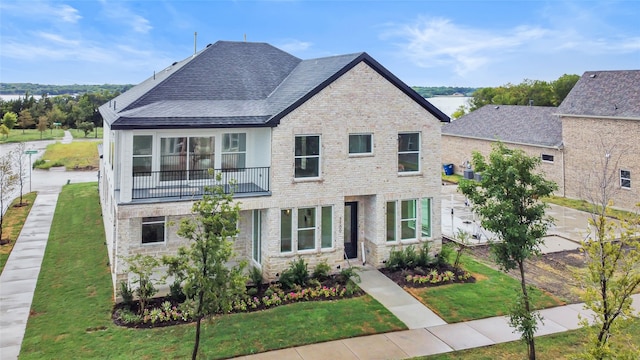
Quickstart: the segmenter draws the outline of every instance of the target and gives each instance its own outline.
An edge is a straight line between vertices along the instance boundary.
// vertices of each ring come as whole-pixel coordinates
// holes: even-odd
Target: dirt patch
[[[536,258],[526,261],[525,267],[527,282],[568,303],[576,303],[581,301],[579,295],[581,291],[580,287],[575,278],[576,273],[584,270],[586,266],[584,255],[578,250],[571,250],[566,251],[544,254]],[[495,269],[499,269],[490,257],[488,246],[476,246],[471,251],[473,256],[485,264]],[[514,278],[519,280],[519,273],[516,269],[507,273]]]

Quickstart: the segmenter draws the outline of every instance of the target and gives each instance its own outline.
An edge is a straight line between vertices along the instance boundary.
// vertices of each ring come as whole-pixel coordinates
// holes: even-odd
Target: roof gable
[[[558,108],[558,112],[562,115],[615,117],[628,118],[640,118],[640,70],[629,70],[625,71],[591,71],[585,72]]]
[[[562,144],[562,125],[560,119],[554,114],[558,108],[551,107],[507,105],[486,105],[442,127],[442,134],[456,136],[484,139],[491,141],[499,141],[532,145],[557,147]]]

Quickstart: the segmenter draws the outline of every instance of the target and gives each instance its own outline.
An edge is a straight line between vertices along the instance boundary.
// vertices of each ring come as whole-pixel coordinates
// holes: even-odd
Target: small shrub
[[[405,267],[404,253],[402,250],[398,250],[394,247],[390,252],[389,258],[388,259],[386,263],[386,267],[394,271],[401,269]]]
[[[337,276],[337,279],[339,283],[346,285],[350,282],[361,282],[360,275],[356,272],[360,269],[357,267],[346,267],[348,268],[343,268]]]
[[[258,288],[254,287],[253,287],[247,289],[247,295],[252,296],[254,296],[258,294]]]
[[[120,282],[120,286],[119,293],[123,300],[123,303],[129,306],[133,305],[133,291],[128,284],[129,283],[122,281],[124,282]]]
[[[311,287],[316,287],[321,286],[321,284],[320,280],[316,278],[311,278],[313,279],[308,280],[308,286]]]
[[[389,258],[386,264],[387,268],[395,271],[402,269],[412,269],[420,265],[420,256],[416,251],[414,246],[411,245],[397,251],[395,248],[391,250]]]
[[[262,270],[256,266],[252,266],[249,272],[249,277],[251,281],[254,285],[259,287],[262,284],[263,276]]]
[[[141,323],[142,321],[142,316],[139,315],[134,313],[131,310],[124,308],[116,310],[116,317],[121,321],[126,324],[134,324]]]
[[[433,262],[433,258],[430,253],[430,246],[429,242],[423,242],[422,245],[418,251],[416,262],[418,267],[428,267]]]
[[[436,259],[436,263],[440,266],[446,265],[451,257],[454,251],[452,244],[448,243],[450,244],[443,244],[441,250]]]
[[[282,285],[287,290],[295,288],[297,286],[306,286],[307,282],[309,278],[308,266],[304,259],[301,258],[291,262],[289,268],[283,271],[280,276],[279,281]]]
[[[186,298],[186,296],[183,291],[182,286],[179,281],[175,281],[169,286],[170,292],[170,297],[174,300],[179,303],[183,302]]]
[[[411,245],[404,248],[404,258],[405,264],[404,268],[412,269],[416,267],[418,264],[418,254],[415,249],[416,248],[412,245]]]
[[[328,264],[326,259],[324,260],[318,264],[316,266],[313,273],[313,277],[321,281],[325,280],[329,275],[331,268]]]
[[[32,166],[33,170],[34,169],[45,164],[46,161],[43,159],[39,159],[35,160]]]

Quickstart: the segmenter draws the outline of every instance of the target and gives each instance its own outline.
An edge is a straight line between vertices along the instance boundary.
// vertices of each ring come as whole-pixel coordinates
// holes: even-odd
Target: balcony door
[[[161,139],[160,150],[160,181],[167,183],[200,180],[212,177],[208,174],[208,169],[214,169],[214,151],[215,141],[214,137],[166,137]]]

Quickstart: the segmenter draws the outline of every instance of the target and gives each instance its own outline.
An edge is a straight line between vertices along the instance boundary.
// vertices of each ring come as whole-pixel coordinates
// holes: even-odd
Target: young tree
[[[149,301],[158,291],[154,284],[152,277],[155,270],[159,265],[158,260],[152,256],[137,254],[124,259],[128,266],[128,271],[134,274],[135,276],[132,282],[134,285],[134,293],[138,296],[139,304],[139,314],[143,314],[145,308]]]
[[[582,250],[586,257],[586,273],[579,275],[578,279],[583,285],[585,290],[581,297],[585,303],[585,308],[594,312],[595,316],[590,324],[587,318],[580,321],[588,330],[588,342],[583,357],[591,359],[627,358],[640,358],[640,353],[637,348],[629,346],[613,347],[610,341],[612,338],[627,339],[631,335],[624,331],[626,322],[620,321],[633,315],[631,295],[640,287],[640,243],[638,239],[640,232],[640,217],[637,212],[618,222],[607,218],[607,210],[612,204],[611,197],[619,190],[617,180],[618,162],[623,152],[618,153],[614,146],[606,146],[601,142],[597,146],[602,156],[594,160],[593,171],[583,182],[582,195],[593,205],[589,222],[590,234],[582,243]]]
[[[6,126],[3,124],[1,125],[0,126],[0,133],[2,136],[3,134],[5,138],[9,138],[8,137],[10,133],[10,129]]]
[[[240,294],[244,293],[247,279],[243,274],[244,262],[230,268],[227,263],[235,256],[231,238],[238,234],[237,225],[239,214],[239,205],[233,203],[233,193],[225,194],[222,186],[215,186],[211,188],[206,188],[206,192],[202,199],[194,203],[192,209],[193,214],[180,222],[178,235],[190,241],[190,246],[180,248],[176,257],[166,257],[162,260],[169,265],[169,274],[174,275],[178,281],[183,281],[184,294],[194,303],[194,314],[196,318],[196,331],[192,359],[196,359],[198,351],[201,331],[201,322],[204,317],[221,311],[227,311],[231,309],[232,301]],[[217,175],[217,180],[221,181],[221,176]]]
[[[19,206],[24,205],[23,200],[23,191],[27,176],[26,168],[31,165],[29,163],[27,166],[27,161],[25,155],[26,143],[20,141],[12,153],[12,160],[15,166],[16,166],[15,173],[17,177],[17,185],[19,189],[20,197]]]
[[[94,130],[94,124],[91,122],[82,122],[77,125],[78,130],[80,130],[84,132],[85,139],[87,137],[90,132]]]
[[[25,109],[20,112],[20,113],[18,117],[18,120],[24,134],[26,128],[31,127],[34,123],[34,121],[30,111],[31,110]]]
[[[498,266],[505,272],[515,269],[519,270],[521,291],[518,299],[510,311],[510,323],[522,336],[528,347],[529,360],[535,360],[535,349],[534,336],[540,316],[532,310],[525,274],[525,260],[539,254],[543,238],[553,220],[545,215],[546,205],[538,199],[550,195],[557,187],[555,183],[547,180],[535,171],[541,160],[537,157],[530,157],[520,150],[507,149],[501,142],[493,146],[487,163],[481,153],[473,152],[473,165],[475,170],[483,174],[480,183],[469,180],[462,181],[459,186],[461,191],[472,201],[474,211],[478,213],[483,227],[495,233],[500,240],[491,244],[491,252]]]
[[[10,197],[17,184],[17,174],[15,173],[12,160],[13,156],[12,151],[4,154],[0,155],[0,239],[2,234],[5,204],[10,200]]]
[[[45,115],[41,115],[39,118],[38,125],[37,123],[37,128],[40,133],[40,136],[41,140],[43,136],[43,132],[46,131],[47,128],[49,124],[48,125],[48,120],[46,116]]]
[[[8,128],[9,130],[13,129],[17,122],[18,118],[17,114],[13,112],[9,111],[4,114],[2,120],[2,124]]]

